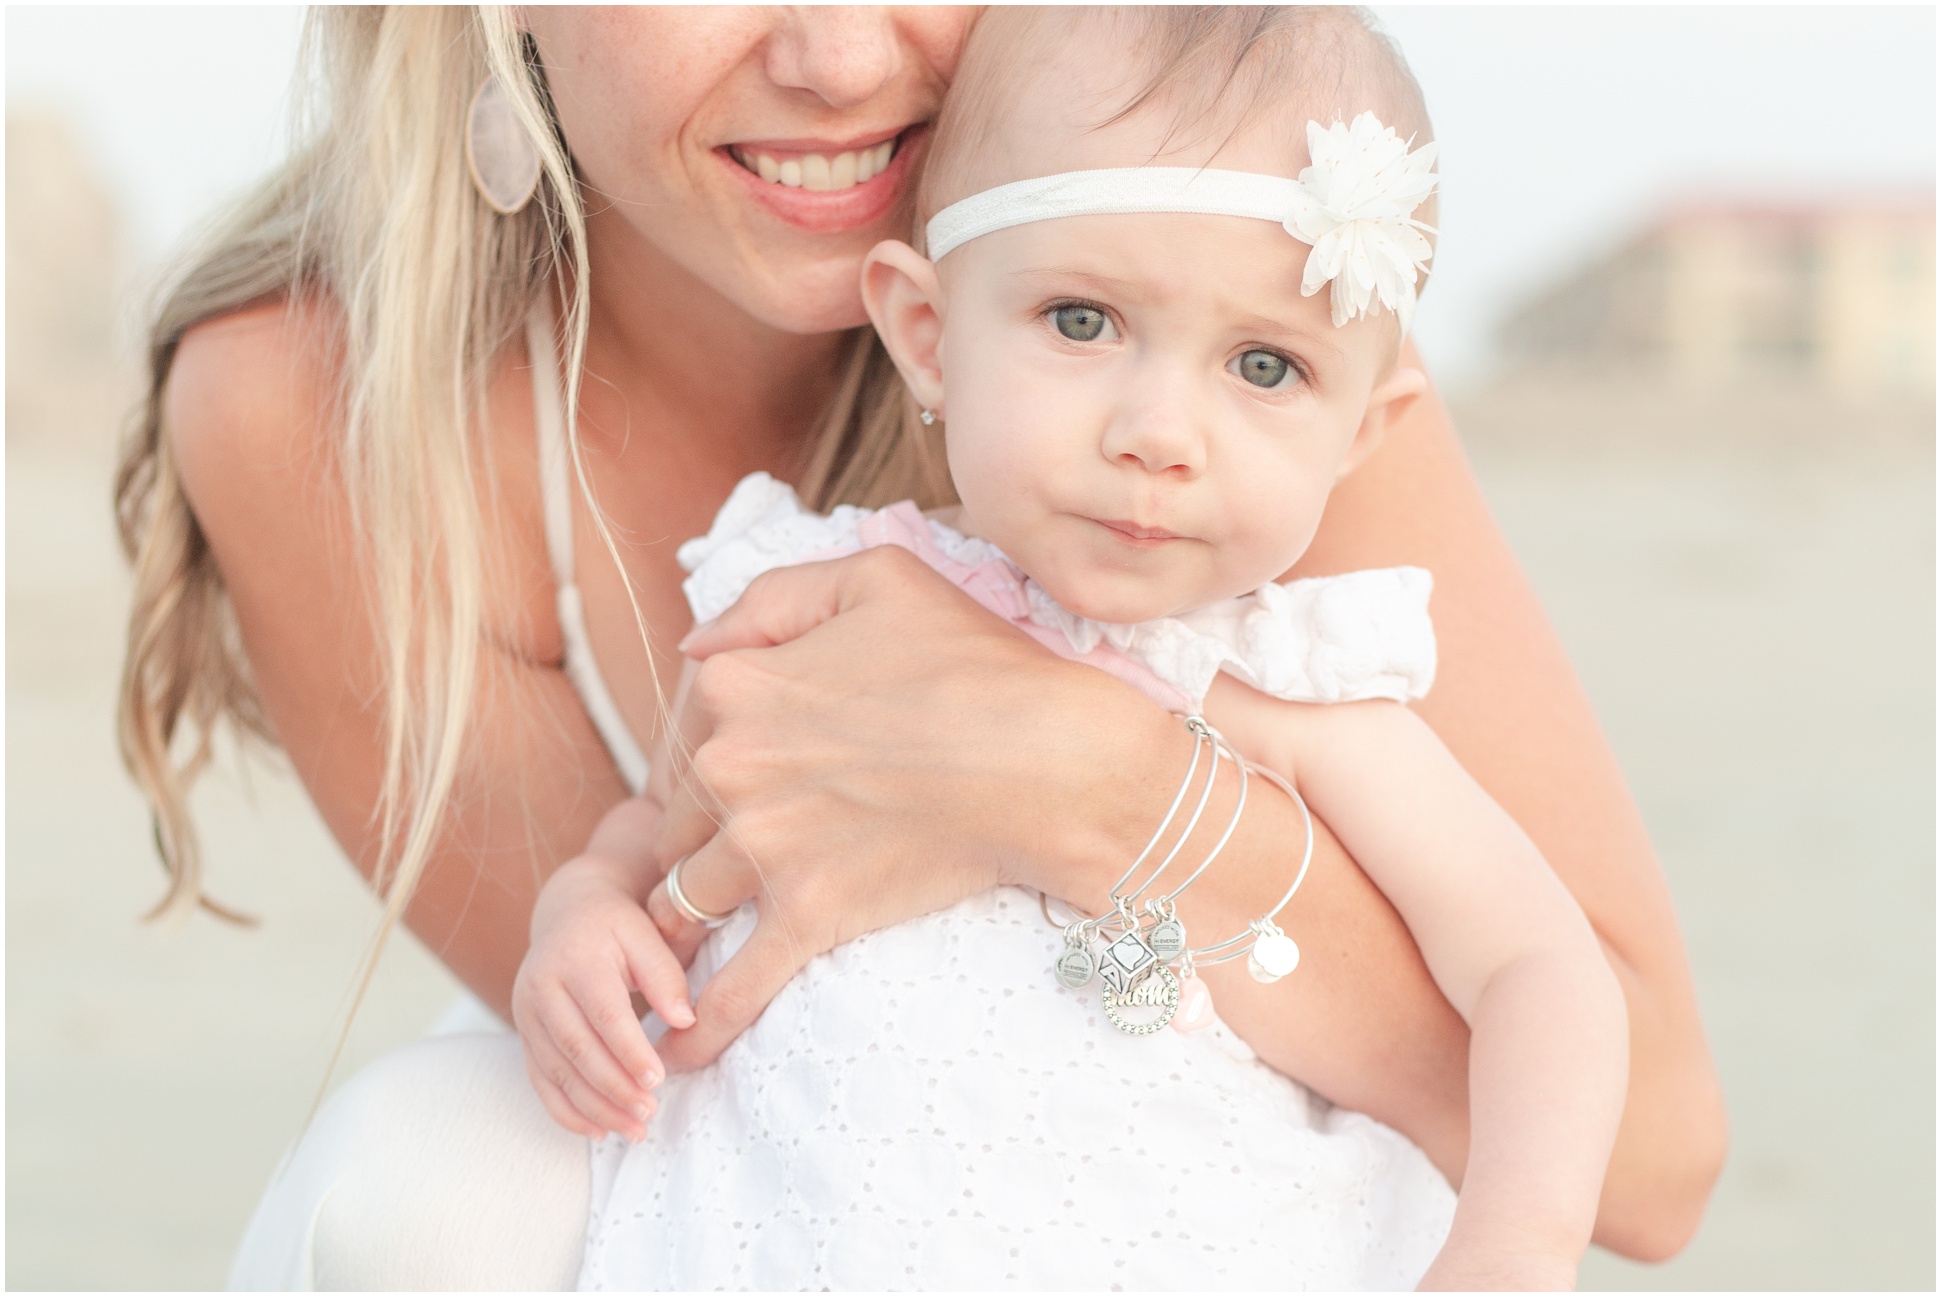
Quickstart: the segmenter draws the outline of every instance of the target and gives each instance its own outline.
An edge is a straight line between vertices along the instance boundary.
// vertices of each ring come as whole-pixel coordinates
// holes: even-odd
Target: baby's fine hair
[[[1027,177],[992,174],[992,153],[1001,154],[1007,130],[1036,102],[1019,91],[1049,65],[1085,50],[1127,56],[1128,77],[1099,108],[1097,127],[1152,110],[1170,114],[1160,155],[1225,139],[1266,119],[1285,127],[1292,159],[1306,156],[1306,121],[1347,121],[1366,110],[1418,146],[1434,138],[1420,87],[1395,45],[1362,8],[1331,6],[1079,6],[1071,7],[992,7],[980,18],[967,43],[933,135],[917,197],[918,238],[927,219],[946,206],[990,185]],[[1433,198],[1416,214],[1433,224]]]

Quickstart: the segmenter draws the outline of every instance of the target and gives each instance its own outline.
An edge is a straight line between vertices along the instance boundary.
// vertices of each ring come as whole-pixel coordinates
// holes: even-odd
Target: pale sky
[[[1423,83],[1441,146],[1442,233],[1436,277],[1417,318],[1417,336],[1442,382],[1457,386],[1486,372],[1494,323],[1523,296],[1634,229],[1662,205],[1683,194],[1751,192],[1833,196],[1884,187],[1932,189],[1935,172],[1935,16],[1931,7],[1375,7]],[[7,101],[68,111],[127,216],[132,253],[150,262],[278,156],[301,10],[269,7],[11,7],[6,10]]]

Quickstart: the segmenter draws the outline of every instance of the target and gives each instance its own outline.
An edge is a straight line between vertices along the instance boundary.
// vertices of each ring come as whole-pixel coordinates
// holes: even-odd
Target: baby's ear
[[[862,270],[862,297],[870,319],[903,378],[920,405],[943,415],[943,379],[941,361],[944,297],[935,266],[907,244],[891,240],[877,244],[866,256]]]
[[[1397,365],[1375,385],[1363,420],[1337,474],[1337,482],[1354,471],[1380,446],[1388,431],[1428,389],[1427,377],[1423,370]]]

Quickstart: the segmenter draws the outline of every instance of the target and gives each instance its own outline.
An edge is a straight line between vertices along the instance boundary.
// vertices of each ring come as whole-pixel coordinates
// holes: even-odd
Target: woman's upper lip
[[[907,123],[899,127],[862,133],[842,140],[818,139],[803,137],[782,139],[776,138],[751,138],[726,141],[722,146],[749,152],[838,154],[877,146],[886,141],[896,139],[912,127],[921,123]]]

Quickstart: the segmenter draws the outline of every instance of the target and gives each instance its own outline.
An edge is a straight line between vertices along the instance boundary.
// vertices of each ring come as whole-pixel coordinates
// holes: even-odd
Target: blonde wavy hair
[[[432,852],[459,773],[480,674],[481,565],[484,395],[495,363],[543,293],[555,293],[563,341],[567,433],[582,492],[591,500],[575,420],[588,324],[588,261],[584,204],[535,50],[508,7],[313,8],[304,31],[297,142],[288,160],[210,234],[164,294],[150,331],[147,392],[121,456],[114,490],[120,536],[136,572],[117,722],[123,760],[153,807],[155,840],[169,883],[151,918],[203,908],[238,919],[204,893],[204,863],[186,796],[211,759],[213,735],[226,721],[241,738],[274,745],[212,551],[184,493],[163,416],[171,363],[188,329],[251,304],[315,295],[335,308],[342,351],[334,423],[338,468],[354,515],[383,653],[385,747],[372,884],[386,905],[370,960],[398,921]],[[949,499],[948,481],[893,367],[869,328],[851,331],[835,397],[806,437],[796,480],[812,505]],[[516,216],[499,215],[475,192],[464,157],[469,101],[486,75],[497,77],[544,163],[538,195]],[[616,566],[620,556],[597,507],[597,528]]]

